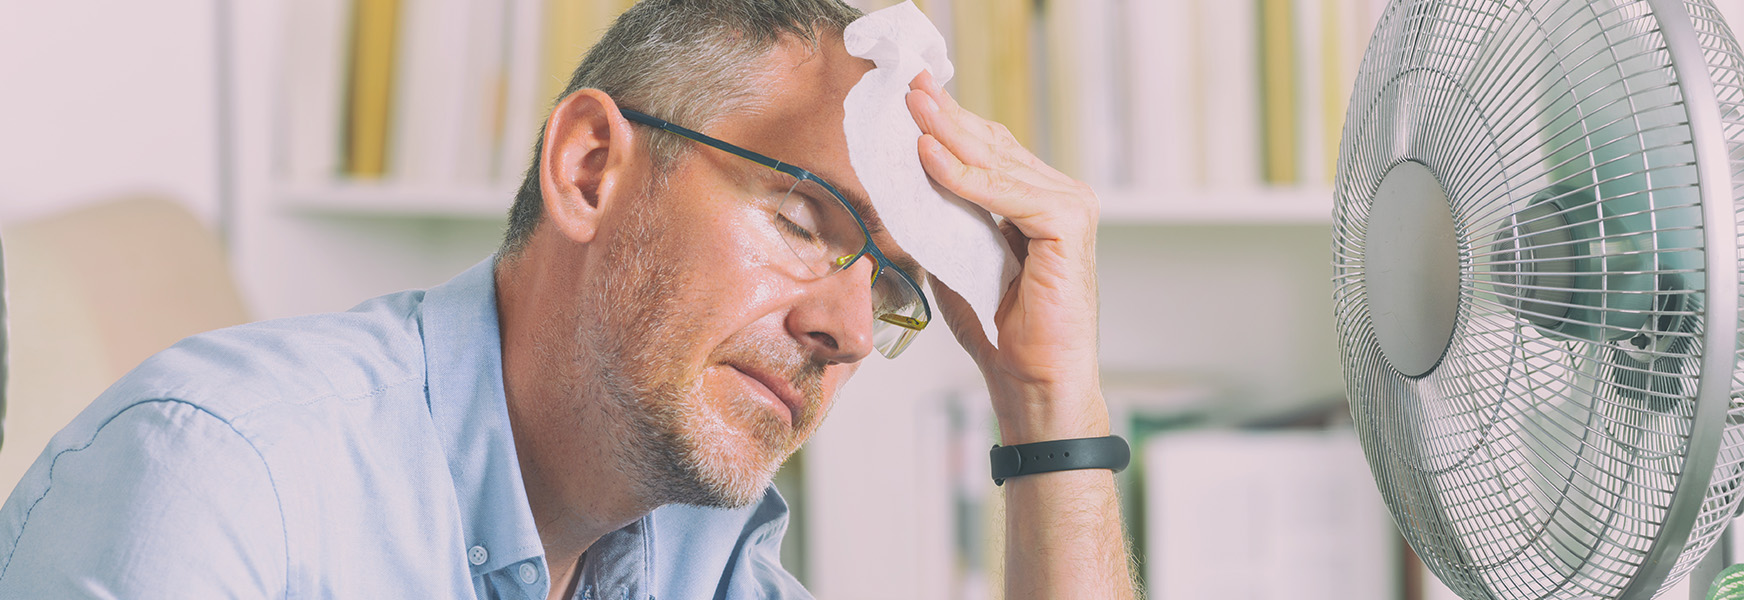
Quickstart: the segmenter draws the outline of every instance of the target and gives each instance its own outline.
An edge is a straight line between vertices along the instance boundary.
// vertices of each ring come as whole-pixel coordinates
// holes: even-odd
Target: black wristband
[[[990,453],[993,481],[1002,486],[1005,479],[1017,476],[1056,471],[1086,469],[1108,469],[1119,472],[1128,466],[1130,459],[1130,447],[1122,437],[1112,436],[1059,440],[1007,446],[994,445]]]

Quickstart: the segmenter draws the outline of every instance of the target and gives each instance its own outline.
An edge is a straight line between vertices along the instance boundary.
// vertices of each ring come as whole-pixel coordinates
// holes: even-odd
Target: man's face
[[[620,450],[653,501],[737,507],[758,500],[779,465],[816,430],[839,388],[871,349],[870,258],[826,279],[796,277],[775,265],[790,259],[779,238],[770,237],[768,208],[747,200],[782,181],[775,173],[742,158],[698,145],[675,165],[664,186],[652,189],[645,200],[626,210],[608,243],[605,274],[589,302],[601,315],[579,333],[578,345],[598,352],[596,384],[622,409],[629,432]],[[704,133],[815,172],[853,199],[865,195],[848,162],[843,128],[842,98],[871,64],[847,55],[838,40],[825,39],[819,52],[795,42],[779,45],[768,57],[769,67],[752,110],[735,113],[703,128]],[[888,255],[904,256],[886,234],[873,239]],[[638,128],[637,135],[667,135]]]

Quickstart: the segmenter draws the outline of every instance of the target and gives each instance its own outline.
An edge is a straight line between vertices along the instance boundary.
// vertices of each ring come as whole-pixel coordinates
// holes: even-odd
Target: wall
[[[86,2],[7,2],[0,9],[0,222],[10,222],[120,195],[152,194],[182,202],[209,224],[218,217],[215,105],[214,0],[159,0],[151,2],[95,0]]]

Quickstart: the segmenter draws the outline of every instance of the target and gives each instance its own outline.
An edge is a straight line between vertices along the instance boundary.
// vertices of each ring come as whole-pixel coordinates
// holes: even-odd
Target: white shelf
[[[520,182],[500,183],[492,185],[422,186],[383,181],[379,182],[337,182],[325,184],[284,184],[276,191],[280,201],[294,211],[318,214],[356,216],[380,216],[496,220],[505,220]]]
[[[1100,193],[1103,226],[1185,225],[1314,225],[1331,223],[1332,193],[1330,188],[1306,187],[1302,188],[1258,188],[1222,191],[1210,190],[1191,190],[1179,192],[1116,190]],[[277,193],[284,205],[295,211],[315,214],[499,220],[506,218],[518,182],[489,185],[438,187],[389,182],[338,182],[327,184],[286,184]]]
[[[1166,191],[1120,189],[1100,192],[1102,224],[1106,226],[1135,225],[1314,225],[1331,223],[1333,193],[1330,187],[1291,187],[1224,190],[1200,190]]]

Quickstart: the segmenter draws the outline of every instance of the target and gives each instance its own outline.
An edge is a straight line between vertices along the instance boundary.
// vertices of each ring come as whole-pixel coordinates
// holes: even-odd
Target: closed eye
[[[817,240],[817,235],[813,232],[808,230],[789,219],[784,215],[777,213],[774,218],[778,227],[788,234],[807,242],[813,242]]]

